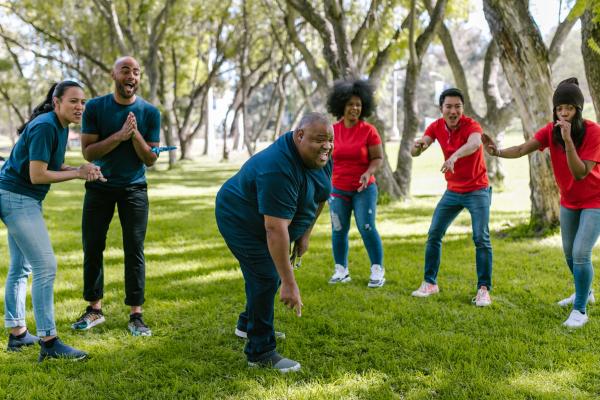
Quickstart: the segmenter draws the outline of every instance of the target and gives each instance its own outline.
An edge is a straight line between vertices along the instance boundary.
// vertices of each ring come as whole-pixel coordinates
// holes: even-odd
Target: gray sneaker
[[[86,310],[76,322],[71,325],[72,329],[81,331],[90,329],[93,327],[105,322],[105,319],[102,310],[98,310],[88,306]]]
[[[142,313],[134,313],[130,315],[130,320],[128,324],[128,328],[133,336],[151,336],[152,334],[151,330],[144,322],[142,318]]]
[[[261,360],[255,361],[248,361],[248,366],[255,368],[268,368],[276,370],[282,373],[293,372],[299,371],[301,369],[301,365],[296,361],[290,359],[284,358],[275,351],[272,355],[265,358]]]

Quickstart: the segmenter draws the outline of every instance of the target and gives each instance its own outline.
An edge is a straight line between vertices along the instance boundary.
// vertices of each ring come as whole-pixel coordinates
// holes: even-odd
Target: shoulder
[[[475,120],[474,119],[464,115],[461,117],[461,121],[464,125],[465,129],[469,129],[470,133],[478,132],[481,133],[482,129],[479,123]]]
[[[155,106],[146,100],[141,97],[138,96],[136,100],[137,106],[144,110],[145,111],[154,114],[160,114],[159,109]]]
[[[600,126],[598,123],[588,120],[584,120],[584,126],[586,131],[586,135],[587,133],[600,134]]]
[[[86,102],[86,107],[95,106],[99,104],[102,104],[110,101],[112,96],[112,92],[103,96],[95,97],[91,99]]]
[[[28,124],[27,128],[27,132],[30,134],[37,132],[51,130],[56,132],[59,128],[52,112],[48,112],[40,115],[35,118]]]
[[[444,129],[445,125],[445,122],[443,118],[440,118],[432,122],[427,126],[426,130],[432,132],[436,132],[440,130],[440,129]]]
[[[373,133],[378,133],[378,132],[375,126],[363,120],[359,121],[359,129],[370,133],[375,132]]]

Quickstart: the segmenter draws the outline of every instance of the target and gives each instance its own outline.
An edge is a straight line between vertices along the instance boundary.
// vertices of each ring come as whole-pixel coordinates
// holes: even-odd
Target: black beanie
[[[572,77],[564,80],[559,83],[554,93],[553,98],[553,107],[555,108],[562,104],[566,104],[573,105],[577,107],[582,111],[584,103],[584,98],[582,93],[579,87],[577,78]]]

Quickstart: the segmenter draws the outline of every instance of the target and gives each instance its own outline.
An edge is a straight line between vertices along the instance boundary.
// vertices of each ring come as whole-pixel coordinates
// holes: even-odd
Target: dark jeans
[[[106,245],[106,238],[116,204],[122,229],[125,270],[125,304],[131,306],[138,306],[144,304],[145,272],[144,243],[147,228],[149,204],[146,184],[137,184],[122,188],[104,188],[100,189],[86,185],[86,190],[83,207],[82,228],[84,259],[84,299],[91,302],[102,299],[104,294],[103,255]]]
[[[437,276],[440,265],[442,240],[449,226],[465,207],[471,215],[472,225],[472,236],[476,250],[476,266],[478,279],[477,288],[484,286],[491,290],[492,262],[492,250],[489,232],[489,213],[491,202],[492,188],[487,188],[466,193],[458,193],[447,190],[437,205],[432,218],[432,222],[428,234],[425,258],[425,269],[424,278],[427,283],[437,284]]]

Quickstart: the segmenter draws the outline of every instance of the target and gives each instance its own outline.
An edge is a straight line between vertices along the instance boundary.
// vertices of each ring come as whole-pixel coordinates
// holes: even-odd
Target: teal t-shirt
[[[12,192],[28,196],[39,200],[43,200],[50,188],[50,184],[31,184],[29,161],[41,161],[48,164],[48,170],[55,171],[60,171],[63,164],[68,136],[68,128],[62,127],[56,113],[52,111],[40,115],[28,123],[25,129],[19,137],[0,173],[0,188]]]
[[[82,134],[94,134],[99,135],[98,141],[102,141],[122,128],[130,111],[136,116],[138,130],[147,142],[159,143],[160,139],[160,114],[157,108],[138,96],[133,104],[129,105],[117,104],[112,93],[91,100],[87,102],[82,121]],[[98,181],[87,184],[96,187],[123,187],[146,182],[145,173],[145,165],[136,153],[131,139],[120,143],[117,147],[93,163],[100,167],[103,175],[107,180],[105,183]]]
[[[293,132],[287,132],[271,145],[248,160],[236,175],[230,178],[219,190],[216,201],[216,216],[221,232],[226,239],[229,246],[250,251],[256,242],[266,243],[266,233],[264,225],[264,215],[291,220],[288,229],[290,240],[294,241],[303,235],[315,220],[318,205],[328,199],[331,189],[331,177],[333,165],[331,159],[322,169],[309,169],[305,167],[293,141]]]

